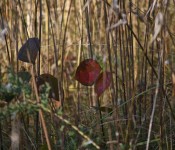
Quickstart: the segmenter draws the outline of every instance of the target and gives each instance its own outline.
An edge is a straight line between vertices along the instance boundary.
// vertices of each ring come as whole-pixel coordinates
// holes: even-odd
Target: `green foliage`
[[[20,72],[20,75],[15,73],[12,68],[8,68],[7,73],[5,74],[7,77],[7,82],[6,80],[5,84],[1,78],[0,91],[0,101],[5,101],[9,103],[4,107],[1,109],[0,114],[0,118],[2,119],[14,113],[20,113],[25,112],[28,114],[34,113],[34,112],[38,111],[39,108],[40,107],[35,104],[35,101],[31,101],[32,97],[35,98],[32,92],[32,89],[31,84],[29,81],[31,77],[31,75],[27,72]],[[41,90],[40,96],[41,100],[41,104],[45,107],[49,106],[48,105],[48,98],[50,87],[47,83],[42,85]],[[13,103],[12,101],[13,99]]]
[[[48,99],[50,88],[49,84],[47,82],[41,86],[40,91],[41,104],[46,107],[48,106]]]

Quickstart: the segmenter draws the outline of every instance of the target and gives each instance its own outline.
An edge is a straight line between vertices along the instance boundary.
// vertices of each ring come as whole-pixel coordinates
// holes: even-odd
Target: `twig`
[[[66,119],[59,115],[55,114],[53,114],[55,117],[59,119],[66,124],[70,126],[76,131],[85,139],[88,141],[91,141],[92,145],[97,149],[100,149],[100,146],[99,146],[90,138],[81,131],[78,129],[79,128],[74,125],[70,123],[72,122],[70,122]],[[41,108],[42,108],[42,110],[46,111],[44,112],[52,113],[49,109],[44,107],[40,104],[37,105]]]

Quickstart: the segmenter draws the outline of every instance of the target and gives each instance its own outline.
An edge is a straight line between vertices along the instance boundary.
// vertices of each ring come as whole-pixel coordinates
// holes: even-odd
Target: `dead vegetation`
[[[1,149],[63,149],[67,150],[86,149],[108,149],[113,150],[117,149],[121,150],[126,149],[168,149],[172,150],[175,145],[175,135],[174,131],[175,127],[174,101],[175,91],[175,61],[174,57],[175,41],[175,28],[174,24],[175,2],[171,0],[149,0],[143,1],[135,0],[131,1],[113,0],[23,0],[1,0],[0,5],[0,71],[1,75],[0,106],[0,145]],[[112,73],[110,86],[103,94],[98,97],[93,86],[84,86],[75,80],[76,69],[84,59],[94,59],[100,64],[102,71],[106,70]],[[20,61],[19,56],[19,51],[25,44],[28,39],[35,37],[39,39],[39,46],[36,55],[36,62],[32,54],[31,60],[28,60],[28,52],[24,59],[31,63]],[[19,74],[20,71],[30,73],[31,77],[30,82],[24,82],[26,79],[17,79],[16,74],[22,78]],[[44,75],[43,81],[41,85],[45,86],[38,92],[38,88],[37,77],[42,77],[42,74],[50,74],[49,77]],[[50,83],[52,92],[48,94],[49,87],[44,81]],[[50,75],[54,76],[54,81],[50,80]],[[23,60],[24,54],[20,54],[22,58]],[[4,99],[4,91],[7,92]]]

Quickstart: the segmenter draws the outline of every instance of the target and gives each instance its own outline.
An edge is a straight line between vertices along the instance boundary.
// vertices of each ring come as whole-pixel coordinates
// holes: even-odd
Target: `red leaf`
[[[81,83],[82,84],[86,86],[90,86],[94,84],[94,83],[97,79],[100,73],[101,69],[101,68],[97,61],[92,59],[87,59],[83,61],[82,61],[78,67],[76,71],[75,79]]]
[[[98,97],[110,86],[112,75],[111,73],[106,71],[107,72],[102,72],[99,76],[95,84],[95,91]]]

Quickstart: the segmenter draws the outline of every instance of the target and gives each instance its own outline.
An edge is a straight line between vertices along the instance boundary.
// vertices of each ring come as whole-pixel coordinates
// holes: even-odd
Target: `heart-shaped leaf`
[[[37,55],[37,54],[39,50],[39,39],[37,38],[30,38],[25,42],[27,43],[23,44],[18,53],[18,59],[24,62],[31,63],[33,63],[34,65]]]
[[[37,78],[37,85],[39,90],[39,87],[47,82],[49,85],[51,89],[50,90],[49,94],[49,98],[52,98],[56,100],[59,100],[58,87],[58,82],[57,78],[56,78],[53,76],[49,74],[43,74],[38,77]]]
[[[95,84],[95,91],[98,97],[110,86],[112,75],[111,73],[106,71],[107,72],[102,72],[99,76]]]
[[[97,79],[100,73],[101,69],[101,68],[97,61],[92,59],[87,59],[83,61],[82,61],[78,67],[76,71],[75,79],[81,83],[82,84],[86,86],[90,86],[94,84],[94,83]]]

